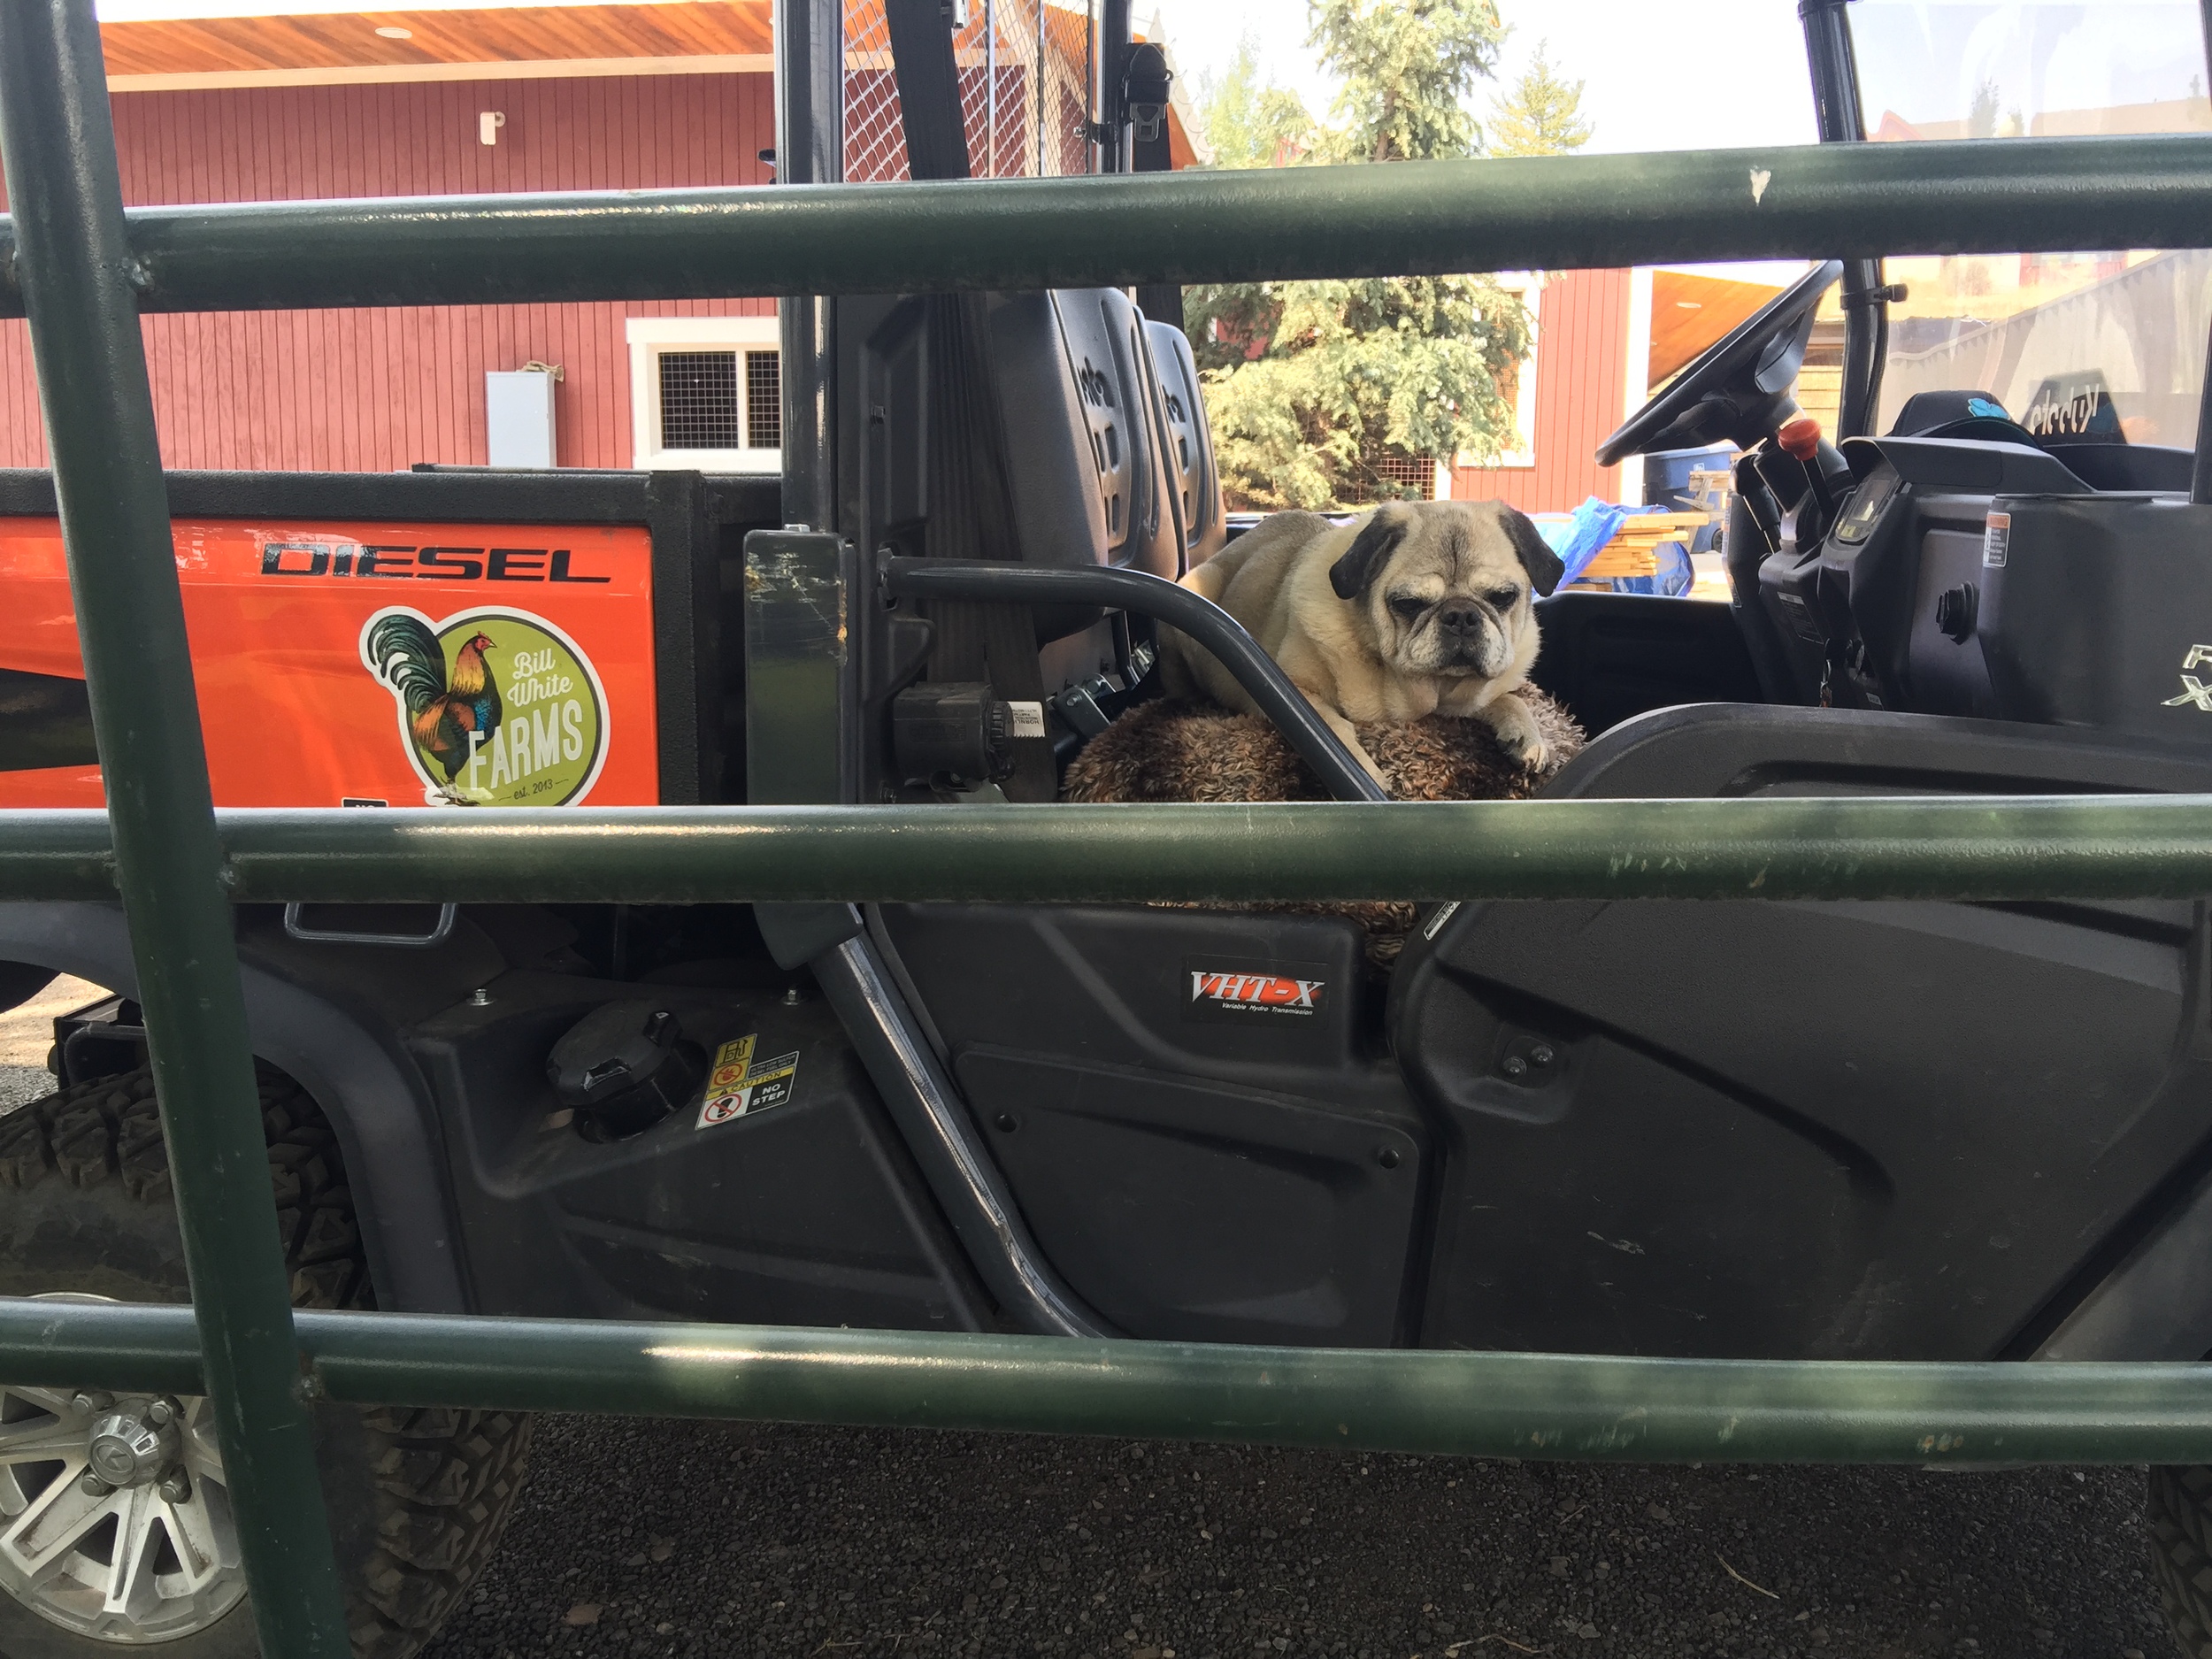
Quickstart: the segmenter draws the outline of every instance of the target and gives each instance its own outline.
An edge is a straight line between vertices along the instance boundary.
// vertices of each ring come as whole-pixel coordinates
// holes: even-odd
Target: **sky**
[[[1700,0],[1695,5],[1652,4],[1650,0],[1499,0],[1509,32],[1497,84],[1510,85],[1540,41],[1548,42],[1552,60],[1568,78],[1586,81],[1582,109],[1596,124],[1591,153],[1815,142],[1803,37],[1790,0]],[[1140,19],[1157,13],[1179,65],[1191,75],[1225,68],[1246,32],[1259,42],[1263,73],[1298,90],[1317,114],[1325,116],[1335,92],[1306,45],[1306,0],[1135,0]]]
[[[2038,113],[2183,99],[2203,93],[2205,68],[2199,10],[2193,0],[2100,0],[2096,5],[2044,4],[2022,6],[1921,3],[1917,0],[1861,0],[1853,15],[1855,55],[1871,120],[1892,110],[1910,123],[1962,121],[1985,89],[2002,115],[2030,120]]]
[[[1509,34],[1495,85],[1510,85],[1540,41],[1563,74],[1586,82],[1581,107],[1595,126],[1589,153],[1812,142],[1815,133],[1801,32],[1791,0],[1699,0],[1697,4],[1653,4],[1650,0],[1500,0]],[[1156,17],[1183,73],[1193,80],[1225,71],[1247,32],[1259,43],[1263,73],[1296,89],[1317,114],[1325,118],[1336,89],[1306,44],[1307,0],[1134,0],[1134,16],[1146,32]],[[348,12],[364,9],[365,0],[96,0],[104,19]],[[469,6],[565,3],[562,0],[399,0],[404,9],[446,10]],[[1731,270],[1750,280],[1784,281],[1801,265]],[[1724,97],[1716,73],[1724,58],[1729,68]],[[1487,91],[1476,94],[1479,114],[1488,104]]]
[[[1586,153],[1810,143],[1816,139],[1802,34],[1791,0],[1700,0],[1696,6],[1639,0],[1500,0],[1502,17],[1509,32],[1494,86],[1475,94],[1477,113],[1486,111],[1491,92],[1516,81],[1540,42],[1563,77],[1586,82],[1580,109],[1595,128]],[[1309,108],[1325,119],[1336,89],[1306,44],[1307,0],[1134,0],[1138,19],[1156,17],[1182,73],[1194,78],[1224,73],[1248,32],[1259,44],[1262,74],[1298,91]],[[1755,265],[1675,266],[1778,285],[1805,269],[1803,262],[1761,262]],[[1716,71],[1724,56],[1730,69],[1724,96]]]

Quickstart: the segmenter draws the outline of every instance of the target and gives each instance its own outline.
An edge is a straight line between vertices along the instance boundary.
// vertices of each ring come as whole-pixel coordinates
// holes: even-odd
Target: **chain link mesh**
[[[1086,119],[1090,22],[1087,12],[1041,0],[969,0],[970,21],[954,38],[972,174],[977,177],[1051,176],[1086,171],[1087,150],[1079,128]],[[850,182],[903,180],[910,175],[884,0],[845,0],[844,178]]]

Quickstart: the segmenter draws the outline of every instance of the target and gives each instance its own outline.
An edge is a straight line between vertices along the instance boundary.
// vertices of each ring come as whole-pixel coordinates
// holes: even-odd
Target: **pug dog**
[[[1348,526],[1305,511],[1274,514],[1181,579],[1184,585],[1221,606],[1248,629],[1379,783],[1382,773],[1357,740],[1354,722],[1408,722],[1439,714],[1484,720],[1507,754],[1530,771],[1544,765],[1548,747],[1525,703],[1509,694],[1525,683],[1540,645],[1532,600],[1555,591],[1564,568],[1528,518],[1501,502],[1389,503]],[[1200,691],[1232,709],[1257,711],[1234,678],[1205,650],[1165,630],[1163,658],[1171,692]]]

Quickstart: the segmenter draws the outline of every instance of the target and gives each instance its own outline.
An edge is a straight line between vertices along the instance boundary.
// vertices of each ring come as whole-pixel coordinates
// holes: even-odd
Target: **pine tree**
[[[1438,158],[1472,155],[1480,148],[1481,133],[1461,103],[1476,82],[1492,74],[1505,33],[1494,0],[1310,0],[1311,25],[1309,42],[1345,83],[1332,113],[1345,124],[1331,134],[1330,158],[1348,161]]]
[[[1518,300],[1483,276],[1217,284],[1187,290],[1186,318],[1200,364],[1225,490],[1233,503],[1261,508],[1332,509],[1403,493],[1380,472],[1385,459],[1446,458],[1466,450],[1488,459],[1518,445],[1512,407],[1500,389],[1528,348],[1528,318]],[[1248,42],[1218,86],[1205,88],[1206,128],[1225,166],[1468,157],[1481,138],[1463,99],[1492,70],[1504,33],[1492,0],[1310,0],[1310,42],[1344,82],[1329,127],[1315,130],[1294,95],[1263,82]]]
[[[1248,31],[1242,38],[1225,75],[1202,75],[1199,90],[1203,130],[1217,167],[1235,169],[1284,165],[1312,147],[1314,122],[1296,92],[1261,81],[1258,36]]]
[[[1586,144],[1593,135],[1593,124],[1579,112],[1585,81],[1563,80],[1548,57],[1548,42],[1540,40],[1528,64],[1509,95],[1494,101],[1487,153],[1502,157],[1532,157],[1568,153]]]
[[[1978,85],[1966,118],[1966,135],[1970,138],[1987,138],[1995,136],[2000,106],[2000,89],[1994,80],[1985,79]]]

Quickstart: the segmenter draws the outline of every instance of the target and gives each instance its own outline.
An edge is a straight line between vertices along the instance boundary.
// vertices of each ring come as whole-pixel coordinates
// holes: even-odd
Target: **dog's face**
[[[1448,678],[1495,678],[1513,664],[1533,628],[1532,595],[1553,593],[1564,569],[1529,518],[1501,502],[1389,503],[1377,510],[1329,573],[1333,588],[1349,606],[1383,663],[1404,673]]]

